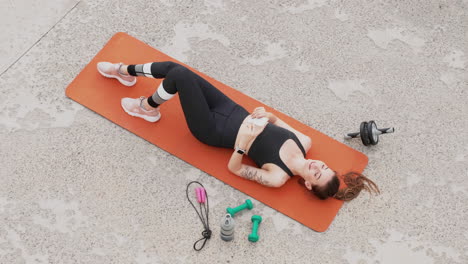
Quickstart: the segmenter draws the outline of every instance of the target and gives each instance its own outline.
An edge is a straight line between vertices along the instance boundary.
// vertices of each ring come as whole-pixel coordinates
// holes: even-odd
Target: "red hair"
[[[379,194],[380,192],[379,188],[373,181],[361,174],[356,172],[349,172],[341,176],[335,171],[335,175],[323,186],[318,186],[316,185],[312,186],[311,192],[319,198],[319,199],[324,200],[330,197],[340,200],[349,201],[355,198],[359,195],[362,190],[365,190],[371,193]],[[342,178],[344,183],[347,184],[345,188],[340,189],[340,178]],[[300,178],[300,182],[303,186],[304,182],[304,179]]]

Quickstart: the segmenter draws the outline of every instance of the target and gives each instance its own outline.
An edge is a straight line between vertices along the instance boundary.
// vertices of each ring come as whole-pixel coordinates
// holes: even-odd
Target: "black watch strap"
[[[246,151],[247,150],[242,149],[238,147],[235,148],[235,149],[238,154],[244,155]]]

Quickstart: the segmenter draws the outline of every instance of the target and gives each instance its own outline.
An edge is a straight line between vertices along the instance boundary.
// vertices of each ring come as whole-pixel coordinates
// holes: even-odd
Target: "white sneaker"
[[[121,105],[125,112],[130,115],[135,117],[139,117],[144,119],[149,122],[156,122],[160,119],[161,115],[158,107],[154,109],[149,111],[144,109],[142,106],[142,101],[147,98],[142,96],[143,97],[137,98],[123,98],[121,101]]]
[[[97,65],[97,69],[100,74],[108,78],[116,78],[121,83],[126,86],[133,86],[136,82],[136,77],[134,76],[121,74],[119,70],[121,66],[124,63],[119,63],[113,64],[109,62],[99,62]]]

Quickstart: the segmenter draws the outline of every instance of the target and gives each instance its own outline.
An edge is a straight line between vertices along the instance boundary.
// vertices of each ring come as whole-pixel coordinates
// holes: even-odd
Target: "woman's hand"
[[[258,107],[256,108],[255,108],[251,115],[252,118],[259,118],[268,117],[268,111],[267,113],[264,107]]]
[[[274,123],[276,120],[276,116],[275,116],[271,113],[266,111],[264,107],[259,107],[255,108],[251,115],[252,118],[260,118],[267,117],[270,123]]]
[[[242,148],[246,148],[248,144],[260,134],[264,129],[266,125],[260,126],[247,122],[245,122],[241,124],[238,134],[239,133],[238,138],[239,136],[239,145],[238,147]]]

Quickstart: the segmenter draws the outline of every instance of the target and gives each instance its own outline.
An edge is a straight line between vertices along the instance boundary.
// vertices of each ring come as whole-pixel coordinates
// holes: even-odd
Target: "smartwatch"
[[[236,146],[235,149],[238,154],[244,155],[246,151],[245,149],[242,149]]]

